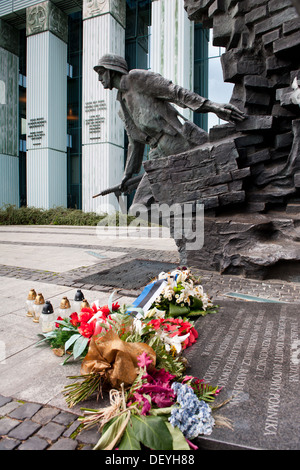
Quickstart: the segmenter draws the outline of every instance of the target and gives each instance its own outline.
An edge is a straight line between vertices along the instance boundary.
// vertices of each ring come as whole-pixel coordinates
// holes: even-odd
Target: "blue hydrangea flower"
[[[192,439],[201,434],[203,435],[207,435],[211,434],[215,422],[209,405],[202,400],[199,400],[192,389],[192,388],[187,385],[176,382],[172,384],[172,388],[175,394],[176,394],[177,404],[172,407],[169,421],[173,427],[177,426],[182,432],[187,439]]]

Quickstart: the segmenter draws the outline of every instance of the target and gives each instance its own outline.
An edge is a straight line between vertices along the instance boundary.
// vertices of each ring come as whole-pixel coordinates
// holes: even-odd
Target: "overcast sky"
[[[222,69],[219,56],[224,53],[225,49],[213,46],[210,39],[209,46],[209,85],[209,91],[208,95],[210,100],[219,103],[228,103],[231,97],[233,88],[233,84],[224,82]],[[219,120],[218,117],[211,113],[209,113],[208,118],[208,128],[211,128],[212,126],[224,123],[224,121]]]

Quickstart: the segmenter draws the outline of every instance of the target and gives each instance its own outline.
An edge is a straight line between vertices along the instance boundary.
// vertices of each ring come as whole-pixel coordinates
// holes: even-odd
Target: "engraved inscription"
[[[233,303],[222,308],[222,314],[199,319],[196,324],[200,339],[186,354],[187,361],[191,366],[190,374],[204,380],[204,382],[221,388],[220,401],[228,401],[222,409],[222,415],[232,421],[233,431],[214,429],[213,439],[231,442],[260,449],[300,449],[300,443],[298,437],[298,428],[300,420],[300,412],[297,405],[300,381],[300,319],[297,308],[281,304],[273,305],[260,305],[244,308],[245,303]]]
[[[31,119],[28,123],[28,126],[30,130],[30,133],[28,134],[28,138],[32,140],[32,144],[35,146],[39,146],[42,142],[42,138],[45,136],[44,129],[46,122],[47,121],[43,118],[33,118],[35,119]]]
[[[108,109],[104,100],[96,100],[98,101],[93,101],[85,103],[85,113],[91,113],[85,120],[85,125],[88,127],[89,137],[90,140],[101,140],[101,135],[102,125],[105,121],[105,117],[101,116],[100,111]]]

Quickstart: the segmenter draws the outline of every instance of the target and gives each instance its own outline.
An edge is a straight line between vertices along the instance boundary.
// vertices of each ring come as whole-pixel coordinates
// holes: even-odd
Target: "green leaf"
[[[194,296],[193,301],[191,307],[193,309],[199,310],[203,311],[203,302],[199,299],[195,297]]]
[[[168,428],[173,440],[173,450],[190,450],[190,448],[183,434],[177,426],[173,428],[172,424],[166,421],[165,423],[167,427]]]
[[[80,335],[80,337],[76,339],[76,340],[73,347],[73,353],[74,359],[78,358],[81,355],[88,343],[88,338],[85,337]]]
[[[163,419],[159,417],[151,416],[132,416],[132,424],[133,428],[132,430],[137,440],[138,440],[145,446],[150,449],[155,450],[172,450],[172,437]]]
[[[113,450],[121,438],[125,430],[128,425],[128,422],[130,414],[128,413],[124,413],[116,418],[110,426],[106,430],[102,435],[100,439],[94,448],[94,450]]]
[[[75,334],[73,335],[69,338],[65,344],[65,351],[67,351],[72,344],[80,337],[82,336],[79,334]]]
[[[133,310],[135,312],[140,313],[143,317],[144,315],[144,310],[142,308],[133,306],[134,305],[126,305],[126,307],[125,314],[130,315],[132,315],[130,311],[129,313],[129,310]]]
[[[112,308],[113,298],[115,294],[116,291],[114,291],[110,296],[108,302],[108,307],[110,311],[111,312],[112,312]]]
[[[118,447],[120,451],[121,450],[141,450],[140,442],[139,441],[136,437],[133,431],[133,428],[131,420],[130,420],[126,427],[121,441]]]
[[[179,305],[171,303],[169,309],[169,314],[171,317],[176,316],[180,316],[186,314],[188,314],[190,311],[191,310],[187,307],[183,306],[183,307]]]
[[[72,326],[68,321],[63,319],[64,320],[56,320],[56,324],[57,323],[62,326],[68,327],[68,328]]]

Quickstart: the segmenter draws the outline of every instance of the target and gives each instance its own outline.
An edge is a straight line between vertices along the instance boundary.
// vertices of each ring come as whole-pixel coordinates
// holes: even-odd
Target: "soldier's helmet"
[[[102,56],[102,57],[94,68],[94,69],[97,73],[103,69],[116,71],[123,74],[127,74],[128,72],[128,66],[126,61],[123,57],[113,54],[106,54]]]

